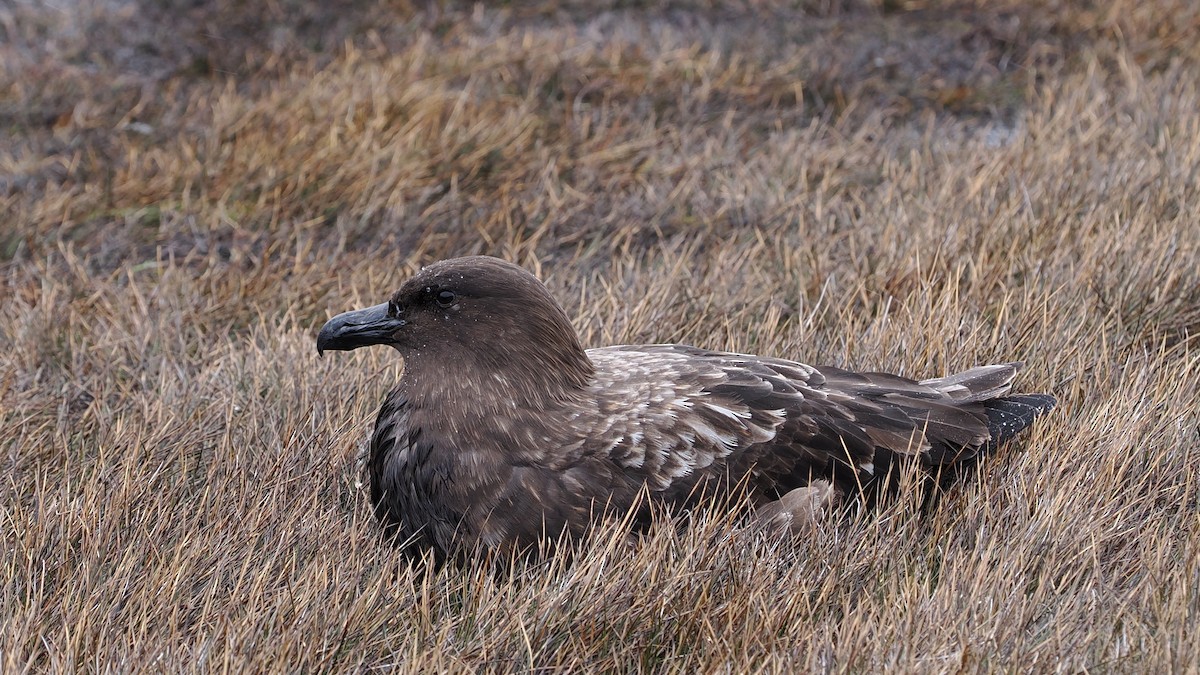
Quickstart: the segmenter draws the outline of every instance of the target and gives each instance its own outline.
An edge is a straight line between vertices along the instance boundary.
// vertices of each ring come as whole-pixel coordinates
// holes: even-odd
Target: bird
[[[951,475],[1016,435],[1057,404],[1052,394],[1011,394],[1020,363],[986,365],[925,380],[675,344],[618,345],[585,349],[567,314],[542,282],[525,268],[492,256],[471,256],[443,260],[423,267],[381,304],[332,316],[318,332],[317,354],[383,344],[397,350],[403,361],[401,377],[381,404],[370,439],[367,465],[371,506],[386,538],[443,560],[480,550],[498,554],[526,552],[556,540],[584,538],[600,520],[617,514],[642,523],[655,508],[691,509],[705,500],[745,493],[756,529],[799,534],[832,509],[895,482],[897,467],[912,466],[929,478]]]

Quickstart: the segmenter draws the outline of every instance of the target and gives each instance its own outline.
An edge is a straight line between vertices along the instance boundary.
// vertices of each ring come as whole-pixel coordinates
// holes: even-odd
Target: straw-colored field
[[[806,0],[794,2],[426,2],[19,0],[0,5],[0,663],[2,671],[590,671],[775,672],[1192,671],[1200,667],[1200,44],[1200,6],[1186,0],[1065,2]],[[422,574],[380,541],[355,463],[381,398],[401,370],[387,348],[316,357],[314,333],[332,313],[381,301],[424,262],[471,253],[497,254],[539,271],[591,346],[623,342],[680,342],[923,377],[988,362],[1026,360],[1018,390],[1054,392],[1061,404],[926,515],[908,501],[824,524],[810,538],[780,542],[737,535],[739,522],[708,511],[690,528],[660,527],[627,551],[617,530],[584,544],[572,564],[560,558],[503,572],[472,566]]]

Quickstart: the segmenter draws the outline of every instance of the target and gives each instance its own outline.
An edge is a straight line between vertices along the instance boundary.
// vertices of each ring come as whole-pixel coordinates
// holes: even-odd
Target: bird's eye
[[[456,300],[456,295],[454,292],[447,290],[442,290],[436,294],[436,303],[443,308],[447,308],[454,304]]]

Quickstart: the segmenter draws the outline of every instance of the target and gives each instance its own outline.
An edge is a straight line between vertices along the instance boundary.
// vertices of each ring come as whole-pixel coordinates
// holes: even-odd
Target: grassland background
[[[1200,393],[1200,223],[1197,218],[1200,159],[1200,8],[1187,0],[1120,1],[470,2],[7,0],[0,12],[0,670],[19,671],[545,670],[812,671],[1195,671],[1200,661]],[[630,553],[598,537],[576,557],[497,573],[468,567],[421,575],[377,540],[355,461],[378,402],[400,369],[387,349],[316,358],[314,332],[331,313],[379,301],[423,262],[467,253],[496,253],[541,271],[588,343],[674,341],[923,376],[986,362],[1025,359],[1019,389],[1055,392],[1062,405],[929,516],[902,502],[785,543],[740,537],[718,513],[681,532],[664,525]]]

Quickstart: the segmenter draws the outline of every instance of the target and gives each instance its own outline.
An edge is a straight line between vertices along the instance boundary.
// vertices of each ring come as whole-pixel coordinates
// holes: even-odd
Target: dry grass
[[[1200,223],[1197,218],[1200,159],[1200,11],[1187,1],[1060,3],[918,1],[685,3],[431,3],[293,0],[236,3],[17,0],[0,8],[0,340],[1,667],[5,670],[432,670],[865,671],[1193,671],[1200,665],[1200,393]],[[816,539],[793,542],[750,541],[717,513],[678,533],[664,526],[629,555],[600,537],[575,558],[501,572],[465,568],[420,575],[377,540],[354,462],[377,404],[399,367],[385,350],[317,359],[312,336],[329,313],[379,300],[424,261],[482,251],[540,268],[589,343],[674,341],[921,375],[1009,358],[1028,361],[1021,388],[1057,393],[1063,405],[928,516],[904,503],[826,526]]]

